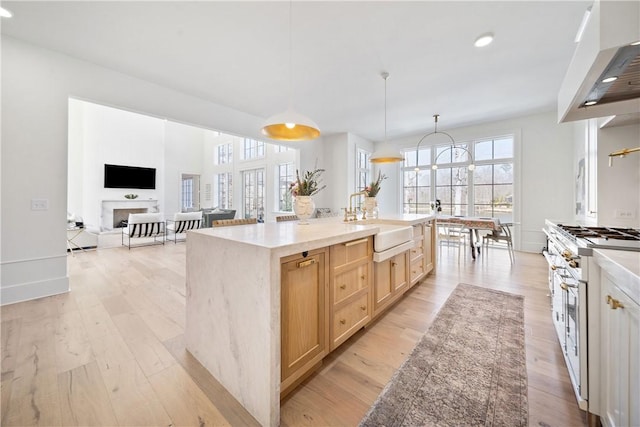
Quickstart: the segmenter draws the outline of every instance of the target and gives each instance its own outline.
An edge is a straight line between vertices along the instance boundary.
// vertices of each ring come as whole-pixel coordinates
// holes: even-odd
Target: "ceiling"
[[[209,1],[185,2],[78,1],[64,2],[2,1],[2,6],[13,12],[13,18],[2,20],[2,35],[8,35],[263,118],[286,110],[291,81],[294,108],[317,122],[324,134],[351,132],[375,141],[384,140],[384,81],[379,73],[389,71],[387,86],[387,138],[391,139],[433,131],[433,114],[440,113],[440,130],[556,110],[557,94],[575,48],[574,37],[589,1],[409,1],[231,2]],[[486,31],[495,33],[495,42],[484,48],[473,47],[475,38]],[[292,12],[292,80],[289,71],[289,8]]]

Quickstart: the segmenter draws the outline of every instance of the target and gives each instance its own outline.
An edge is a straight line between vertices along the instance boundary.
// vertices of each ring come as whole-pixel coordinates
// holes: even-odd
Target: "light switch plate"
[[[49,209],[49,200],[47,199],[31,199],[31,210],[34,211],[45,211]]]

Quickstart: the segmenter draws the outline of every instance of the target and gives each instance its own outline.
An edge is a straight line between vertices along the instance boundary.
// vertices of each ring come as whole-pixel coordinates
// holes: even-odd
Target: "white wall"
[[[1,214],[1,244],[0,301],[4,304],[68,291],[66,249],[67,165],[69,98],[73,97],[211,129],[222,129],[228,132],[257,138],[263,119],[181,93],[2,35],[2,99]],[[43,211],[31,211],[31,200],[35,198],[48,200],[48,209]]]
[[[573,129],[572,124],[557,124],[555,112],[529,116],[456,129],[443,129],[458,142],[513,133],[515,137],[515,192],[518,196],[514,203],[514,221],[521,224],[515,228],[515,243],[517,249],[530,252],[540,252],[545,243],[545,237],[541,230],[547,217],[564,220],[573,218],[574,193],[573,160],[574,156]],[[390,186],[396,189],[395,194],[381,193],[378,199],[381,213],[399,212],[402,198],[401,191],[402,180],[401,171],[402,163],[385,165],[383,171],[390,177],[385,182],[385,187]],[[402,149],[414,149],[423,135],[394,140],[389,142]],[[429,137],[421,146],[427,146],[432,143]],[[441,143],[436,136],[434,143]]]
[[[598,224],[604,226],[627,227],[640,228],[640,153],[633,153],[623,158],[614,158],[611,167],[608,166],[608,154],[625,148],[633,148],[640,145],[640,124],[600,129],[598,132],[597,147],[598,166],[597,183],[598,192],[597,211]],[[632,217],[628,217],[622,213],[631,213]]]

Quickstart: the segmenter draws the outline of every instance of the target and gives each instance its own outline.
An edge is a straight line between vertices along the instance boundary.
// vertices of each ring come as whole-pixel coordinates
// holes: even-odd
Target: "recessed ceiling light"
[[[602,80],[602,83],[609,83],[614,81],[617,80],[618,77],[616,76],[612,76],[607,78],[606,78]]]
[[[494,37],[493,33],[487,33],[480,35],[476,40],[475,39],[474,46],[479,47],[483,47],[488,45],[493,41]]]
[[[12,13],[8,10],[2,7],[0,7],[0,17],[10,18],[12,17]]]
[[[588,101],[583,104],[586,106],[591,106],[597,104],[597,101],[593,100],[592,101]]]

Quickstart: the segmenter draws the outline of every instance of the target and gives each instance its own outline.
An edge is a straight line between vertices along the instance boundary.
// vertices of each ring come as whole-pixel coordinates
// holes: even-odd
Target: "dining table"
[[[457,216],[445,215],[436,215],[436,223],[456,224],[460,224],[465,228],[469,230],[470,246],[472,257],[475,261],[476,257],[476,250],[478,255],[481,253],[481,244],[478,231],[481,230],[485,230],[493,232],[500,230],[500,222],[499,218],[487,217]]]

